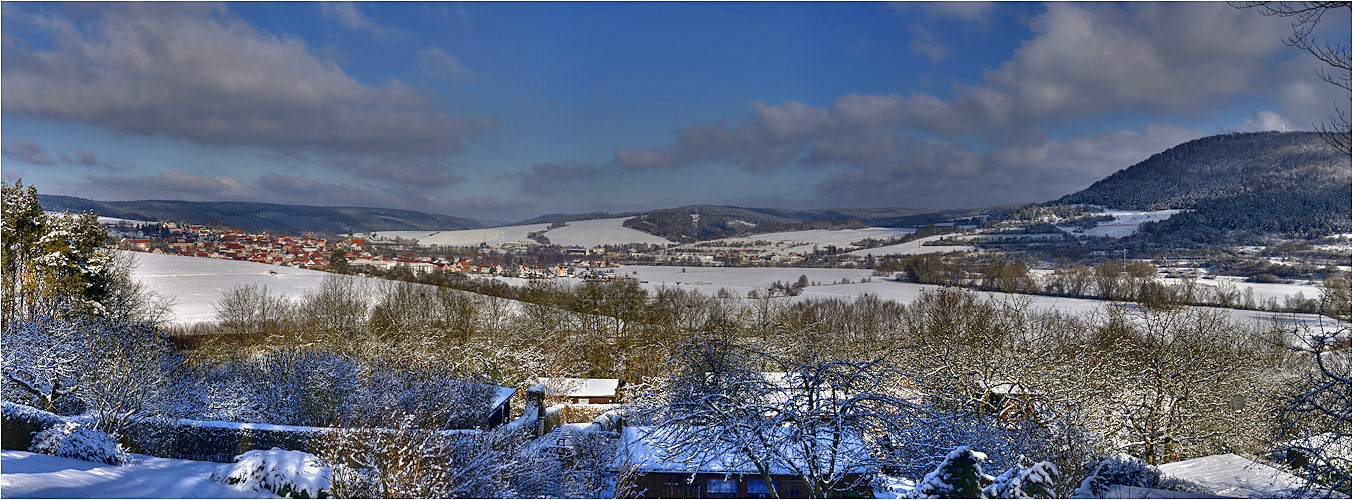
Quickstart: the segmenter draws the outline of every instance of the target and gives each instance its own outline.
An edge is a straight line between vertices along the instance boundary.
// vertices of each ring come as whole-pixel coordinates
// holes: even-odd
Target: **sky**
[[[514,221],[549,213],[622,212],[701,204],[793,208],[901,207],[961,208],[1053,200],[1182,142],[1218,133],[1271,130],[1311,130],[1351,98],[1315,76],[1320,64],[1306,52],[1283,45],[1291,23],[1223,3],[825,2],[597,2],[400,2],[88,3],[4,2],[0,8],[0,140],[0,177],[38,186],[39,192],[108,200],[172,199],[401,208],[494,221]],[[1349,11],[1342,9],[1320,23],[1319,38],[1344,43],[1350,39]]]

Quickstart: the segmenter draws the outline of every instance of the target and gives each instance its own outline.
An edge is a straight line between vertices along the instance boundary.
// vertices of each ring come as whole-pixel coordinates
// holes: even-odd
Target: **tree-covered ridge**
[[[149,221],[177,221],[202,224],[217,222],[251,231],[266,229],[294,233],[309,231],[341,233],[404,230],[454,230],[479,228],[483,225],[470,219],[406,210],[366,207],[330,207],[242,202],[193,202],[168,200],[114,201],[97,201],[74,197],[41,195],[40,200],[48,210],[65,210],[90,211],[102,216]]]
[[[1058,199],[1057,203],[1098,205],[1113,209],[1137,210],[1187,209],[1207,200],[1256,192],[1282,192],[1348,186],[1350,181],[1350,159],[1330,149],[1317,132],[1262,132],[1217,135],[1188,142],[1159,153],[1135,165],[1119,171],[1081,191]]]
[[[1193,244],[1218,244],[1244,242],[1238,233],[1257,235],[1275,234],[1295,238],[1311,238],[1353,232],[1353,216],[1350,211],[1350,184],[1315,189],[1296,189],[1288,191],[1247,192],[1199,201],[1192,210],[1184,211],[1164,221],[1144,224],[1139,233],[1133,237],[1160,244],[1182,246]]]

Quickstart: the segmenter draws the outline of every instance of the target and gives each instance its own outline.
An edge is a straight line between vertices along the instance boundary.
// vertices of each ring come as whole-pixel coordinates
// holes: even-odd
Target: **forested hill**
[[[340,233],[403,230],[447,230],[470,229],[482,227],[478,222],[463,218],[405,210],[364,207],[330,207],[241,202],[198,202],[155,200],[129,201],[99,201],[67,196],[39,195],[39,202],[45,211],[93,211],[101,216],[148,221],[176,221],[201,224],[218,223],[253,231],[268,229],[296,234],[308,231]]]
[[[1316,132],[1262,132],[1217,135],[1187,142],[1164,151],[1095,183],[1086,189],[1059,199],[1055,203],[1099,205],[1110,209],[1143,210],[1186,209],[1203,202],[1236,195],[1293,191],[1318,191],[1350,185],[1350,158],[1333,151]]]
[[[1144,225],[1135,237],[1150,245],[1179,246],[1257,242],[1270,235],[1301,238],[1311,238],[1353,231],[1353,188],[1350,158],[1334,152],[1316,132],[1266,132],[1212,136],[1181,144],[1101,180],[1084,190],[1062,198],[1053,203],[1084,203],[1125,210],[1186,209],[1181,213],[1165,221]]]

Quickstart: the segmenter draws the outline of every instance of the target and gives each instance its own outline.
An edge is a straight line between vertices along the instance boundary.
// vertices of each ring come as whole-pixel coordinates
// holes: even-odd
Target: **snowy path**
[[[212,470],[222,464],[133,455],[134,463],[126,466],[116,466],[18,451],[0,451],[0,496],[7,498],[280,498],[268,493],[261,493],[235,486],[211,482],[210,477]]]

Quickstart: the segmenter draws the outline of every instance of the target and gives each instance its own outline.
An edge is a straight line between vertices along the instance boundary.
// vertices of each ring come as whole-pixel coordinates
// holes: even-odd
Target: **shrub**
[[[267,491],[294,498],[328,498],[332,491],[333,473],[330,467],[320,466],[317,457],[308,453],[274,448],[270,450],[253,450],[235,457],[235,463],[218,467],[212,474],[212,480],[227,484],[242,484],[257,492]]]
[[[30,451],[36,453],[115,465],[124,465],[130,461],[130,457],[113,436],[99,430],[83,427],[75,422],[65,422],[39,432],[34,438]]]
[[[1163,475],[1157,468],[1128,455],[1121,455],[1093,460],[1087,464],[1088,473],[1078,489],[1073,492],[1072,498],[1100,498],[1112,484],[1173,491],[1204,493],[1196,485]]]
[[[1257,283],[1278,283],[1283,280],[1272,274],[1266,273],[1261,273],[1249,277],[1246,281]]]

